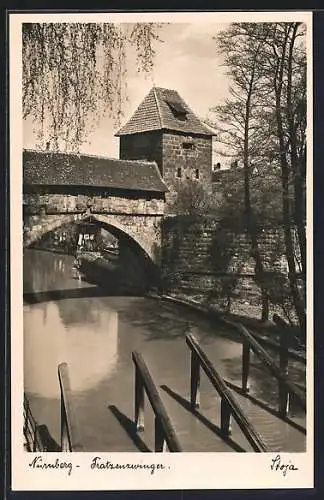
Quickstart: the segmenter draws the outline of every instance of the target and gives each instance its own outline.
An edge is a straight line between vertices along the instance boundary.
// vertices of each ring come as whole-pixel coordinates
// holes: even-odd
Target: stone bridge
[[[116,160],[82,155],[29,151],[24,151],[23,220],[24,224],[23,237],[24,247],[30,246],[47,233],[67,224],[87,221],[96,222],[115,236],[139,249],[156,264],[160,265],[161,243],[161,223],[164,213],[166,187],[155,162]]]

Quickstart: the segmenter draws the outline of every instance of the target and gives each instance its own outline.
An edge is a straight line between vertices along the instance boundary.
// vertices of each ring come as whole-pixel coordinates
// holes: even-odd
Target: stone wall
[[[86,194],[46,193],[42,194],[38,193],[24,193],[23,200],[24,210],[27,215],[37,214],[42,211],[47,214],[82,213],[88,209],[93,213],[122,214],[159,215],[163,215],[164,211],[164,198],[148,194],[146,197],[126,197],[110,195],[106,196],[99,194],[92,195]]]
[[[163,176],[166,183],[171,192],[168,198],[172,198],[172,194],[178,190],[184,180],[189,179],[195,179],[202,184],[207,190],[211,188],[212,182],[212,143],[211,138],[207,137],[191,136],[169,132],[163,134],[163,157],[162,166]]]
[[[200,219],[189,217],[169,217],[164,220],[162,230],[162,242],[163,246],[162,265],[165,292],[178,295],[187,296],[213,304],[221,311],[244,313],[244,309],[253,307],[257,316],[261,315],[261,288],[255,277],[255,262],[251,254],[251,246],[247,233],[237,228],[226,227],[222,222],[210,218]],[[264,278],[271,301],[270,313],[274,311],[277,306],[289,292],[287,280],[288,272],[286,259],[284,253],[283,228],[273,227],[267,227],[259,230],[259,246],[266,273]]]
[[[134,240],[157,265],[160,261],[161,249],[161,221],[164,210],[164,200],[157,198],[131,198],[95,196],[91,199],[86,195],[77,195],[50,193],[45,194],[27,193],[23,196],[24,208],[24,246],[29,246],[48,232],[56,229],[63,225],[67,225],[82,220],[91,220],[96,221],[105,227],[113,234],[124,239],[128,237]]]
[[[174,132],[157,131],[131,135],[127,136],[121,136],[120,141],[120,159],[142,160],[144,159],[156,162],[170,193],[166,193],[166,200],[169,205],[174,201],[177,192],[182,182],[188,179],[194,179],[202,183],[207,190],[210,190],[212,185],[212,142],[211,137],[197,136],[191,136],[187,134]]]

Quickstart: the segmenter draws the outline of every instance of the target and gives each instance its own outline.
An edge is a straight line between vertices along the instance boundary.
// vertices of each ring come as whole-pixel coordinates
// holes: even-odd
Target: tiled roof
[[[24,185],[62,185],[96,187],[145,191],[164,192],[168,191],[155,162],[121,160],[95,156],[54,152],[25,150],[23,153],[23,181]]]
[[[144,99],[128,122],[116,134],[116,136],[128,135],[143,132],[157,130],[169,130],[192,134],[196,134],[208,136],[213,136],[211,129],[206,127],[202,122],[193,112],[186,103],[176,91],[157,87],[153,87]],[[177,117],[177,111],[181,112],[181,107],[186,111],[185,116]]]

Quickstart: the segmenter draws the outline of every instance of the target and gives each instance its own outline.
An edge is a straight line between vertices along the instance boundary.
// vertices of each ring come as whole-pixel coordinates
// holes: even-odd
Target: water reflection
[[[115,373],[118,386],[131,377],[133,369],[131,361],[132,350],[140,350],[158,379],[164,381],[179,378],[178,374],[182,373],[186,384],[189,373],[189,357],[184,340],[186,334],[193,333],[199,340],[213,362],[222,375],[236,382],[240,379],[241,361],[241,345],[223,336],[221,331],[207,320],[185,308],[141,298],[111,297],[102,297],[100,288],[75,279],[73,272],[73,257],[40,251],[25,251],[24,272],[26,297],[33,298],[32,305],[26,305],[24,322],[25,340],[25,368],[26,390],[45,395],[57,395],[57,364],[62,361],[71,362],[71,377],[74,377],[74,386],[85,393],[97,381],[109,379]],[[267,376],[263,377],[262,372],[251,370],[251,380],[265,398],[268,393],[271,402],[277,391],[277,387],[269,387]],[[262,390],[266,383],[266,391]]]
[[[24,322],[24,376],[26,392],[49,398],[57,398],[59,394],[57,371],[58,364],[65,361],[69,365],[72,389],[76,391],[87,390],[99,383],[104,378],[109,377],[117,363],[118,327],[118,316],[115,311],[107,309],[98,314],[98,310],[91,311],[91,315],[87,316],[90,306],[87,300],[82,300],[78,308],[67,301],[51,302],[25,307]],[[65,317],[62,321],[62,311],[64,311]]]
[[[91,286],[87,283],[81,281],[79,276],[73,268],[73,264],[74,258],[71,256],[58,254],[45,251],[29,250],[25,250],[24,255],[23,280],[24,293],[39,292]]]
[[[88,324],[90,332],[93,328],[98,329],[98,324],[101,325],[102,317],[99,310],[98,303],[93,299],[86,298],[86,300],[82,299],[80,301],[72,300],[62,300],[57,302],[57,306],[59,310],[59,314],[62,321],[65,326],[78,325],[78,324],[83,325]]]
[[[135,451],[127,447],[129,442],[121,432],[120,420],[127,424],[133,419],[134,393],[134,369],[131,358],[132,351],[138,350],[143,356],[155,381],[187,400],[190,393],[190,353],[185,343],[185,335],[190,332],[195,335],[221,375],[234,383],[240,383],[242,344],[228,338],[227,334],[210,321],[183,307],[139,297],[105,297],[99,287],[78,280],[73,273],[73,257],[32,250],[24,253],[24,289],[26,301],[24,308],[24,384],[38,423],[45,423],[54,437],[59,440],[60,407],[57,369],[59,362],[67,362],[70,369],[73,400],[82,430],[82,441],[86,451]],[[263,369],[253,362],[250,379],[253,390],[267,402],[272,403],[277,396],[277,386]],[[162,390],[172,410],[172,417],[180,427],[185,420],[189,431],[196,432],[197,422],[190,420],[185,409]],[[201,383],[202,401],[211,408],[210,412],[215,419],[214,400],[218,398],[206,377],[202,377]]]

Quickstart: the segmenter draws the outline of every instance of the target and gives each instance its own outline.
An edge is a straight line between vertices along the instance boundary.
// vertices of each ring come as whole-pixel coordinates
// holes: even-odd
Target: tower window
[[[199,169],[195,169],[195,178],[198,179],[199,179]]]
[[[182,171],[181,167],[178,167],[177,170],[177,178],[181,178],[182,176]]]
[[[190,150],[196,149],[195,148],[195,146],[193,142],[184,142],[182,145],[183,149]]]

